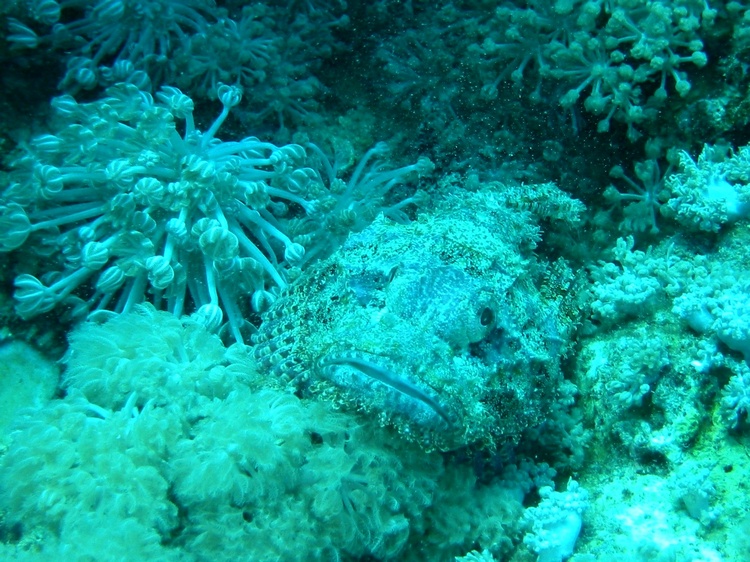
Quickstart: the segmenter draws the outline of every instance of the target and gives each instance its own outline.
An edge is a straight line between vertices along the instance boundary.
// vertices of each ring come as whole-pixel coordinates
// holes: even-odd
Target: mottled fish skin
[[[358,411],[396,429],[404,438],[421,443],[426,449],[448,450],[475,443],[493,446],[502,441],[515,440],[523,429],[541,421],[561,378],[558,367],[559,337],[551,354],[538,324],[554,320],[556,334],[566,334],[565,321],[535,287],[543,268],[536,262],[528,240],[538,234],[528,216],[488,203],[489,194],[466,194],[462,200],[449,200],[439,213],[405,225],[380,218],[362,232],[351,236],[341,249],[329,258],[309,268],[270,309],[254,339],[256,360],[277,380],[299,392],[332,401],[344,409]]]
[[[486,338],[495,325],[498,303],[494,296],[491,288],[455,266],[441,265],[424,267],[417,263],[410,263],[397,266],[391,276],[391,280],[385,289],[387,309],[406,319],[414,319],[456,349],[466,350],[469,344],[478,342]]]

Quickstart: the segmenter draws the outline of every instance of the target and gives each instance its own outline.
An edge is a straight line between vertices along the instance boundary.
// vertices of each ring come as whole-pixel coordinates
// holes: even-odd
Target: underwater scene
[[[0,15],[0,561],[497,562],[750,562],[750,3],[746,0],[268,0],[2,0]]]

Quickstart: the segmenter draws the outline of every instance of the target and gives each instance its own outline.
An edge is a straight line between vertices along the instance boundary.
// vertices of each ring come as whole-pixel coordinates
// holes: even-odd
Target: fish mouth
[[[449,431],[455,426],[455,419],[441,402],[437,392],[394,366],[390,360],[384,357],[353,350],[328,354],[318,362],[318,369],[323,378],[341,389],[357,402],[359,406],[372,411],[378,410],[388,416],[404,418],[422,428],[429,430]]]

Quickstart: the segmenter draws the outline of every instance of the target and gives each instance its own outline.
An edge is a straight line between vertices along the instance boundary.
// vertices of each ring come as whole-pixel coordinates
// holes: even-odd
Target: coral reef
[[[244,560],[550,562],[745,562],[750,555],[747,482],[750,471],[750,221],[750,11],[744,2],[709,0],[483,0],[346,2],[342,0],[13,0],[0,3],[0,391],[0,559],[17,561]]]

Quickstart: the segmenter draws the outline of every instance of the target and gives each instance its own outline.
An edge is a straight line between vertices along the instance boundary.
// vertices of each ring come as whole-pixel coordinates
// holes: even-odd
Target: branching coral
[[[591,344],[586,350],[586,354],[591,353],[587,377],[594,382],[594,392],[602,396],[602,401],[606,402],[613,413],[621,414],[622,410],[641,406],[645,397],[651,393],[661,377],[670,367],[670,359],[667,346],[662,339],[653,337],[644,328],[639,328],[632,332],[625,331],[622,335]]]
[[[25,10],[17,9],[8,21],[7,41],[13,51],[54,51],[62,56],[67,68],[58,86],[68,93],[107,87],[120,82],[129,82],[148,92],[166,85],[176,85],[194,97],[216,98],[219,86],[225,83],[252,90],[256,105],[242,115],[245,121],[276,123],[283,129],[287,123],[313,117],[317,104],[316,96],[325,89],[315,74],[340,45],[335,32],[349,23],[343,5],[319,7],[308,11],[303,5],[292,10],[273,3],[256,3],[243,7],[231,5],[217,9],[214,0],[69,0],[59,3],[55,0],[29,0]]]
[[[636,162],[634,167],[636,177],[640,180],[640,184],[626,175],[625,171],[620,166],[616,166],[611,170],[610,175],[625,182],[631,188],[624,193],[611,185],[604,191],[604,197],[613,203],[624,204],[623,209],[624,218],[620,225],[620,230],[641,232],[648,231],[653,234],[658,232],[657,217],[667,196],[664,185],[665,179],[670,170],[663,175],[656,160],[648,160],[641,162]]]
[[[73,308],[74,316],[107,309],[123,313],[146,298],[177,315],[192,310],[212,330],[226,323],[236,341],[242,341],[243,311],[242,298],[248,294],[254,311],[263,310],[287,284],[288,273],[305,260],[305,244],[313,245],[325,219],[326,207],[357,205],[359,211],[380,208],[389,189],[413,172],[425,172],[429,167],[422,164],[386,172],[369,163],[369,153],[356,170],[349,184],[359,193],[330,194],[318,171],[306,166],[306,151],[299,145],[276,146],[251,137],[235,142],[220,142],[215,135],[242,95],[237,87],[221,86],[217,92],[224,109],[205,132],[197,129],[193,116],[193,100],[175,88],[164,87],[155,98],[129,84],[110,88],[102,100],[79,105],[70,95],[57,98],[52,103],[63,124],[57,133],[34,138],[26,154],[16,160],[11,185],[1,196],[2,251],[17,249],[31,236],[35,253],[51,256],[53,264],[41,278],[25,273],[16,278],[17,313],[26,318],[45,312],[64,302]],[[82,298],[71,297],[92,278],[92,290],[81,290]],[[294,223],[294,241],[290,233],[290,219],[308,218]]]
[[[750,415],[750,369],[746,364],[742,364],[737,367],[737,371],[735,375],[731,377],[729,381],[722,391],[722,395],[719,407],[719,412],[724,423],[729,427],[734,429],[738,429],[747,423],[748,416]]]
[[[528,508],[524,515],[531,527],[530,532],[524,536],[524,543],[533,551],[539,555],[538,562],[560,562],[572,554],[583,523],[583,514],[588,507],[588,492],[575,481],[570,479],[565,492],[556,492],[552,487],[546,486],[539,489],[539,494],[542,499],[538,506]]]
[[[190,91],[204,95],[209,94],[215,97],[220,83],[234,83],[246,87],[253,86],[265,79],[266,75],[279,61],[278,47],[274,37],[269,31],[271,20],[268,7],[260,4],[245,7],[239,20],[224,18],[207,26],[204,30],[191,36],[187,44],[176,53],[175,65],[182,70],[177,77],[177,85]]]
[[[692,230],[716,232],[723,226],[750,215],[750,167],[748,163],[750,156],[750,147],[743,147],[735,153],[721,148],[706,145],[695,162],[687,152],[680,153],[680,171],[668,177],[665,187],[672,193],[664,209],[682,225]]]
[[[592,290],[594,298],[591,306],[595,319],[610,322],[629,316],[636,316],[654,308],[665,296],[664,287],[669,283],[669,264],[662,259],[653,257],[651,248],[646,252],[633,249],[634,241],[632,237],[618,239],[616,246],[613,250],[615,262],[603,263],[592,271],[594,282]]]
[[[139,71],[153,73],[168,66],[170,57],[177,46],[186,44],[191,34],[204,30],[208,22],[218,17],[212,0],[155,0],[151,1],[129,0],[68,0],[60,4],[54,0],[32,0],[32,14],[37,21],[47,25],[55,24],[51,32],[39,36],[29,27],[18,21],[12,21],[13,33],[8,39],[18,47],[34,47],[43,43],[75,53],[68,60],[68,71],[62,82],[63,87],[74,90],[94,88],[102,76],[102,65],[116,66],[124,62],[134,63]],[[83,13],[82,17],[70,21],[65,16],[69,13]]]
[[[288,10],[272,3],[254,3],[243,7],[240,13],[229,17],[221,17],[190,37],[176,48],[168,77],[178,86],[199,96],[215,97],[219,83],[237,84],[247,90],[252,89],[255,105],[241,117],[246,121],[275,123],[283,129],[287,124],[316,116],[317,103],[316,96],[325,89],[316,75],[322,63],[334,53],[339,45],[334,38],[333,31],[346,25],[348,17],[339,15],[340,8],[321,6],[306,16],[296,10]]]
[[[702,2],[631,1],[619,0],[614,2],[580,1],[549,3],[531,2],[521,7],[501,7],[480,30],[481,48],[478,44],[471,49],[484,55],[481,63],[485,91],[496,92],[498,84],[509,77],[519,85],[531,66],[536,69],[536,84],[531,94],[532,99],[541,99],[543,78],[556,80],[560,87],[559,103],[565,108],[571,108],[582,98],[585,110],[601,117],[597,127],[600,132],[609,131],[613,119],[626,123],[628,136],[632,141],[641,136],[636,126],[657,116],[656,108],[665,102],[671,82],[680,96],[686,95],[691,87],[686,68],[706,66],[707,57],[703,50],[702,35],[712,28],[717,13]]]
[[[132,308],[150,287],[154,300],[179,316],[190,302],[209,326],[219,327],[226,313],[235,338],[240,339],[241,317],[235,300],[238,290],[252,294],[256,303],[268,299],[269,286],[285,287],[285,269],[297,263],[304,255],[304,246],[289,239],[273,212],[286,207],[280,202],[294,203],[311,212],[314,205],[303,198],[314,172],[299,165],[305,151],[297,145],[279,147],[251,138],[238,142],[220,142],[214,136],[232,108],[242,99],[239,89],[224,86],[220,93],[223,111],[204,133],[194,127],[192,100],[174,88],[164,88],[156,99],[130,85],[111,88],[103,100],[82,105],[65,95],[53,103],[65,124],[58,133],[35,138],[28,153],[16,161],[15,183],[3,194],[2,220],[12,234],[3,238],[5,251],[22,245],[28,235],[41,233],[41,244],[65,257],[62,271],[39,279],[25,273],[16,279],[17,312],[26,318],[53,308],[96,274],[95,291],[86,301],[76,301],[82,312],[110,307],[118,313]],[[176,119],[185,120],[184,135],[177,134]]]

